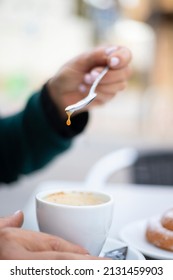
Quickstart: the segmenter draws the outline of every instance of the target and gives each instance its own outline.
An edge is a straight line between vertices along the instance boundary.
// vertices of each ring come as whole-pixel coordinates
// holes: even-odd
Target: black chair
[[[131,173],[132,179],[132,180],[135,184],[164,185],[172,185],[173,187],[173,151],[157,150],[148,150],[150,151],[139,152],[137,157],[133,164]]]
[[[95,163],[91,168],[87,176],[86,180],[88,184],[102,185],[108,180],[111,175],[117,172],[123,171],[123,169],[128,169],[130,183],[141,185],[167,185],[173,186],[173,150],[146,150],[140,151],[136,149],[130,148],[126,148],[124,149],[116,150],[104,156]]]

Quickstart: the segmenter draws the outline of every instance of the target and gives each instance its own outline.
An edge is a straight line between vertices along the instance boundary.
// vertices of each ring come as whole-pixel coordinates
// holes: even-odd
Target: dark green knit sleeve
[[[87,123],[88,117],[87,113],[80,114],[73,119],[75,130],[73,131],[73,127],[70,129],[74,132],[66,133],[67,128],[64,121],[61,120],[57,112],[56,119],[57,117],[57,124],[51,124],[51,119],[45,111],[41,100],[42,92],[38,92],[29,99],[24,110],[15,115],[4,118],[0,118],[0,182],[4,182],[8,183],[17,180],[20,175],[30,173],[43,167],[55,157],[70,147],[73,137],[82,131]],[[79,130],[77,128],[79,124]]]

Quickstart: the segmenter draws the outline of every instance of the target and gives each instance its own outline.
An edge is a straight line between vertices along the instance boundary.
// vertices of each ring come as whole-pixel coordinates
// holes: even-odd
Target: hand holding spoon
[[[69,125],[71,124],[70,118],[73,112],[74,112],[83,108],[88,105],[88,104],[94,100],[97,95],[97,92],[96,94],[95,90],[101,80],[107,72],[108,72],[109,68],[107,65],[98,76],[91,87],[91,88],[88,95],[83,99],[76,103],[68,106],[65,108],[65,112],[67,113],[68,118],[66,124]]]

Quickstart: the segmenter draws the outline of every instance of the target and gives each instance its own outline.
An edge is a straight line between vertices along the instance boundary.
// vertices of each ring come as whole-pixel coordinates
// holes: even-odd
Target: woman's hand
[[[11,216],[5,217],[0,218],[0,229],[6,227],[21,227],[23,223],[24,217],[22,211],[18,211],[16,212],[12,215]]]
[[[26,230],[19,228],[22,224],[23,220],[23,214],[20,210],[13,215],[13,216],[5,218],[0,218],[0,259],[3,260],[16,259],[14,260],[31,259],[36,259],[69,260],[85,260],[104,259],[102,258],[94,257],[89,255],[87,251],[83,248],[77,245],[73,244],[58,237],[51,235],[43,233]]]
[[[59,109],[63,117],[66,118],[64,110],[66,106],[73,104],[87,96],[90,88],[92,84],[98,75],[103,69],[107,65],[109,66],[110,70],[101,81],[98,86],[96,90],[98,94],[96,98],[90,104],[87,108],[89,108],[95,105],[100,105],[110,100],[114,97],[117,92],[123,90],[126,86],[127,80],[130,74],[129,64],[131,60],[131,53],[128,49],[124,47],[119,47],[113,46],[111,47],[103,47],[97,48],[92,51],[83,54],[66,63],[54,77],[48,81],[48,88],[52,99]]]
[[[2,260],[13,259],[17,260],[36,259],[69,260],[87,260],[102,259],[96,257],[90,256],[87,251],[79,246],[66,241],[58,237],[43,233],[25,230],[18,228],[6,227],[0,229],[0,259]]]

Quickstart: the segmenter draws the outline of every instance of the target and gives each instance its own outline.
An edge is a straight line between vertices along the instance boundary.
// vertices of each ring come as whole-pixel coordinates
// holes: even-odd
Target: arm
[[[44,86],[42,90],[30,97],[23,111],[15,115],[5,118],[0,119],[0,164],[1,168],[0,173],[0,182],[10,182],[16,180],[20,174],[27,174],[42,167],[52,159],[70,147],[73,137],[75,136],[83,130],[88,120],[88,113],[82,113],[75,117],[72,125],[70,128],[66,126],[65,121],[60,115],[54,104],[50,98],[46,86]]]
[[[57,74],[50,79],[40,92],[37,93],[30,98],[24,110],[13,116],[6,118],[0,120],[0,182],[11,182],[17,179],[19,175],[29,173],[42,167],[57,155],[69,148],[73,137],[79,133],[82,132],[88,120],[88,113],[84,110],[74,114],[72,117],[72,125],[69,127],[66,126],[66,120],[67,116],[64,110],[66,106],[73,104],[88,95],[89,90],[92,84],[98,75],[107,64],[110,69],[97,88],[97,98],[87,106],[87,111],[97,105],[101,105],[112,99],[117,92],[125,88],[127,79],[130,74],[128,65],[131,59],[131,52],[125,47],[112,47],[100,47],[78,56],[67,63],[61,68]]]

